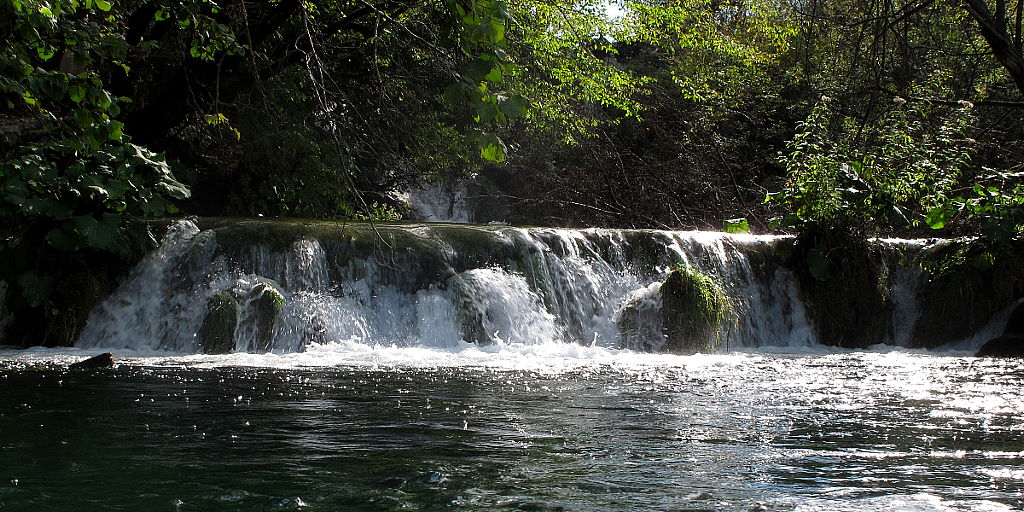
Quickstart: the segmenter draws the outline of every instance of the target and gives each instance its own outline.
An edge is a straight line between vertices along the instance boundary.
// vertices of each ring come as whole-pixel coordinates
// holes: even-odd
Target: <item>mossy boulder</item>
[[[265,352],[273,349],[273,336],[286,300],[282,292],[269,283],[259,283],[251,290],[249,298],[251,307],[253,311],[253,319],[255,331],[255,336],[252,348],[259,352]]]
[[[234,350],[234,334],[237,326],[238,310],[238,305],[231,293],[227,291],[223,291],[212,296],[207,303],[207,311],[198,333],[200,349],[207,354],[224,354]]]
[[[668,275],[661,287],[661,304],[663,327],[663,333],[665,338],[664,351],[683,354],[690,354],[698,352],[712,352],[720,345],[723,335],[722,331],[735,316],[732,301],[711,277],[693,268],[683,265],[677,265]]]
[[[893,306],[887,285],[887,268],[882,254],[870,244],[865,235],[852,228],[815,226],[805,229],[792,243],[792,253],[784,262],[798,277],[800,295],[820,344],[848,348],[864,348],[887,341]]]

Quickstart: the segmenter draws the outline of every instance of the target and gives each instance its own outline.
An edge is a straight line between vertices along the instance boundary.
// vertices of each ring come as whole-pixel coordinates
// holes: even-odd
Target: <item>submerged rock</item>
[[[979,357],[1024,357],[1024,337],[1017,335],[1003,335],[987,342],[980,348],[976,354]]]
[[[211,297],[207,304],[207,312],[198,333],[200,349],[207,354],[224,354],[234,350],[234,335],[237,325],[238,305],[233,296],[225,290]]]
[[[709,276],[687,266],[678,266],[671,271],[661,287],[662,301],[663,332],[665,337],[664,351],[685,354],[714,351],[722,341],[722,330],[733,315],[733,304],[718,284]]]
[[[72,364],[69,367],[69,369],[87,369],[106,368],[114,366],[114,359],[112,353],[109,352],[100,354]]]

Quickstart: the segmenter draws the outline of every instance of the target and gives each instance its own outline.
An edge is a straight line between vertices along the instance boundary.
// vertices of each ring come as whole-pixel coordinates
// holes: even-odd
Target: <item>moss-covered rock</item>
[[[661,287],[662,301],[663,332],[665,337],[664,351],[685,354],[714,351],[722,341],[722,330],[735,317],[734,308],[731,300],[711,277],[695,269],[682,265],[677,265],[668,275]]]
[[[802,232],[792,243],[792,255],[784,262],[798,277],[800,294],[820,344],[848,348],[862,348],[886,342],[893,307],[888,288],[886,268],[882,257],[862,233],[843,227],[832,228],[814,227]]]
[[[250,293],[250,303],[254,313],[255,331],[255,336],[253,347],[257,352],[265,352],[273,349],[273,337],[282,309],[287,301],[281,291],[268,283],[258,283]]]
[[[221,354],[231,352],[234,348],[234,335],[237,325],[238,305],[231,293],[227,291],[223,291],[212,296],[207,303],[207,311],[198,333],[199,344],[202,351],[207,354]]]

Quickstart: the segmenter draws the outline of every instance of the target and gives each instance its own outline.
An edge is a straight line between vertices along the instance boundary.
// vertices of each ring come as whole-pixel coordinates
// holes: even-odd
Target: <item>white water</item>
[[[224,232],[202,231],[193,222],[182,221],[171,228],[159,249],[147,256],[118,288],[93,311],[77,346],[150,352],[191,353],[202,351],[198,336],[210,297],[226,291],[238,300],[235,352],[255,352],[256,314],[252,290],[266,284],[280,290],[286,300],[273,332],[271,346],[274,353],[338,351],[371,354],[380,347],[389,347],[492,354],[503,349],[567,351],[598,350],[587,357],[601,357],[601,351],[657,351],[663,344],[659,287],[673,261],[681,260],[716,278],[736,304],[739,322],[723,333],[723,351],[749,347],[813,348],[818,343],[792,274],[772,258],[780,237],[697,232],[537,229],[501,227],[417,225],[393,228],[422,242],[419,249],[391,244],[371,255],[358,255],[329,238],[301,237],[286,245],[256,244],[232,251],[218,247]],[[877,342],[904,346],[917,316],[913,289],[917,273],[904,268],[891,269],[894,307],[889,338]],[[466,248],[464,239],[470,235],[487,239]],[[436,266],[442,275],[430,274]],[[415,251],[435,251],[429,256]]]

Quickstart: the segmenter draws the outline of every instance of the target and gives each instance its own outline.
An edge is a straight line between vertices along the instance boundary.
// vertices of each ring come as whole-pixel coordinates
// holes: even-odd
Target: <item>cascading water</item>
[[[171,225],[161,247],[146,257],[116,291],[93,311],[78,346],[190,352],[210,351],[211,304],[219,300],[228,304],[226,350],[296,352],[312,345],[339,343],[385,346],[457,347],[465,343],[512,345],[571,343],[615,349],[659,351],[664,345],[660,284],[672,264],[680,261],[713,277],[734,300],[738,322],[719,333],[725,349],[755,346],[809,346],[818,343],[792,272],[779,263],[779,245],[789,242],[785,237],[692,232],[545,229],[493,226],[333,224],[272,221],[214,221],[204,230],[191,220]],[[906,345],[907,332],[916,320],[913,292],[914,270],[891,269],[894,305],[889,339],[879,341]]]
[[[937,331],[929,290],[946,300],[949,281],[929,281],[905,260],[929,248],[919,242],[871,240],[870,280],[849,272],[864,261],[837,265],[834,276],[857,278],[884,297],[874,317],[852,320],[877,326],[868,342],[907,345],[858,351],[829,349],[821,323],[841,314],[857,288],[807,275],[799,265],[800,239],[690,232],[543,229],[441,224],[381,225],[207,219],[170,225],[161,247],[149,254],[93,312],[77,347],[0,349],[0,431],[5,435],[0,504],[14,510],[465,510],[565,510],[569,511],[678,510],[1010,511],[1024,508],[1024,464],[1019,433],[1024,410],[1024,372],[1014,360],[920,351],[919,325]],[[705,335],[722,341],[720,354],[671,354],[678,276],[696,268],[734,302],[736,319]],[[97,350],[114,352],[114,368],[68,368]],[[983,341],[1007,324],[1008,310],[991,316],[990,324],[964,343]],[[822,298],[841,304],[823,309]]]

